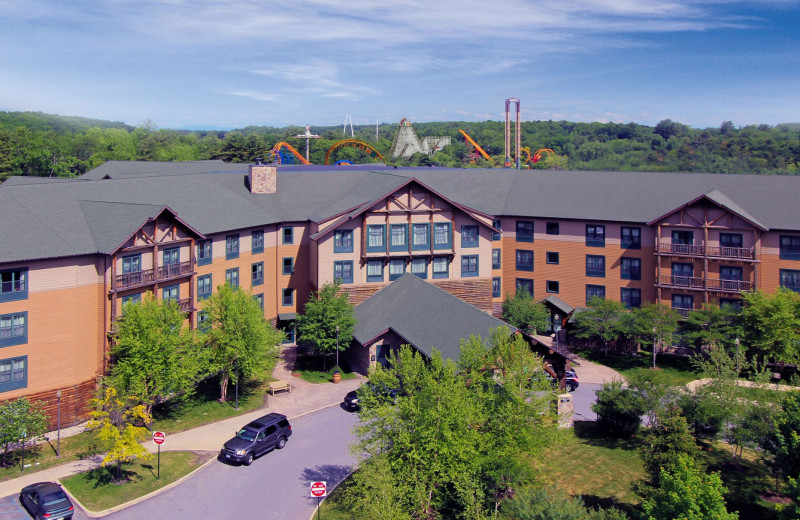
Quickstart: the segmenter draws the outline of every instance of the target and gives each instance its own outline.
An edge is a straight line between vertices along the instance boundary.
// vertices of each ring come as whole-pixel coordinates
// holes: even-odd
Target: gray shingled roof
[[[473,335],[480,335],[485,341],[490,338],[492,330],[498,327],[505,327],[512,331],[516,329],[441,289],[420,279],[413,274],[407,273],[376,293],[356,307],[354,317],[358,320],[353,337],[363,345],[375,339],[389,328],[419,351],[430,357],[434,348],[440,351],[443,357],[457,361],[460,356],[460,341]]]
[[[356,211],[414,178],[450,200],[489,215],[647,223],[703,195],[767,229],[800,231],[800,212],[793,210],[800,197],[800,176],[774,176],[624,172],[583,172],[540,170],[397,168],[376,165],[374,169],[318,166],[304,167],[278,166],[277,194],[250,194],[246,181],[248,165],[217,161],[173,162],[133,162],[111,161],[75,180],[13,177],[0,186],[0,263],[104,252],[142,216],[136,209],[113,210],[115,204],[170,207],[182,220],[204,235],[283,222],[318,222]],[[101,211],[91,202],[109,204]]]

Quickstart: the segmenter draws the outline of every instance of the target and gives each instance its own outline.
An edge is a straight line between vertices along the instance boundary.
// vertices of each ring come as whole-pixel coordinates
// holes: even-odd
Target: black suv
[[[248,466],[253,462],[254,458],[261,455],[274,448],[282,449],[293,432],[285,414],[271,413],[249,423],[236,433],[236,436],[226,442],[222,448],[220,456],[226,460],[238,462]]]

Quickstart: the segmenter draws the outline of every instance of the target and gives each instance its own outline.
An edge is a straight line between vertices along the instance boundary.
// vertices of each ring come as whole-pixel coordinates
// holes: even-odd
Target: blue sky
[[[800,122],[800,1],[676,0],[437,0],[302,0],[291,2],[236,0],[0,0],[0,110],[28,110],[122,121],[133,125],[149,120],[160,128],[227,129],[252,125],[341,125],[349,113],[354,124],[397,123],[403,116],[414,122],[449,120],[503,120],[505,98],[520,98],[523,120],[609,121],[654,124],[666,117],[696,127],[718,126],[728,119],[738,126],[760,123]]]

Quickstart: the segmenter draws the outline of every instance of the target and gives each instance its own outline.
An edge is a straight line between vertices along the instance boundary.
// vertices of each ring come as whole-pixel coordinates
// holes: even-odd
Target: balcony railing
[[[656,241],[656,253],[679,256],[684,256],[701,257],[705,256],[719,258],[739,260],[755,260],[755,248],[750,248],[729,247],[715,246],[709,246],[689,244],[674,244],[670,242],[660,241]]]
[[[181,311],[185,312],[189,312],[193,310],[192,302],[190,298],[188,298],[184,299],[178,300],[179,307]]]
[[[190,275],[193,270],[193,261],[187,261],[176,264],[172,264],[161,266],[156,269],[151,269],[117,275],[115,281],[115,289],[121,289],[150,284],[159,281],[164,281]]]
[[[673,310],[679,314],[682,318],[688,318],[689,313],[691,309],[682,308],[678,307],[672,307],[672,311]]]
[[[748,291],[752,290],[753,286],[752,282],[748,281],[717,279],[708,279],[708,289],[717,291],[737,293],[744,291]]]
[[[700,289],[704,289],[704,279],[699,277],[673,275],[669,274],[665,275],[661,274],[659,281],[661,286],[670,286],[687,288]]]

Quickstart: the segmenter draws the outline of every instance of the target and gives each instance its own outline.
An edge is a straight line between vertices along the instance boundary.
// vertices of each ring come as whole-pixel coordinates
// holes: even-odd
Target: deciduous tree
[[[19,445],[23,450],[28,442],[34,442],[45,433],[47,426],[47,416],[40,402],[30,401],[26,396],[8,402],[0,407],[0,444],[3,448],[2,461],[2,466],[7,466],[7,454]]]
[[[593,297],[588,303],[589,309],[574,314],[571,323],[576,336],[582,338],[599,337],[603,343],[605,356],[608,352],[608,343],[620,337],[624,330],[623,325],[623,317],[626,312],[625,307],[622,303],[604,298]]]
[[[530,293],[523,289],[518,289],[513,296],[507,294],[502,305],[502,319],[512,325],[529,334],[535,334],[539,331],[543,331],[547,329],[550,317],[549,313],[544,305],[535,301]]]
[[[356,323],[353,305],[349,303],[347,292],[339,292],[340,283],[326,283],[317,293],[312,293],[305,307],[304,312],[297,320],[297,331],[299,340],[305,345],[310,346],[315,352],[325,355],[336,353],[337,345],[340,351],[346,349],[351,343]],[[337,327],[339,328],[337,337]]]
[[[251,295],[239,287],[233,288],[227,283],[218,288],[203,304],[203,309],[207,314],[209,327],[201,332],[200,341],[204,348],[204,353],[209,373],[220,375],[220,401],[226,401],[228,384],[253,375],[262,371],[273,363],[277,355],[277,349],[284,335],[265,320],[260,306]]]

